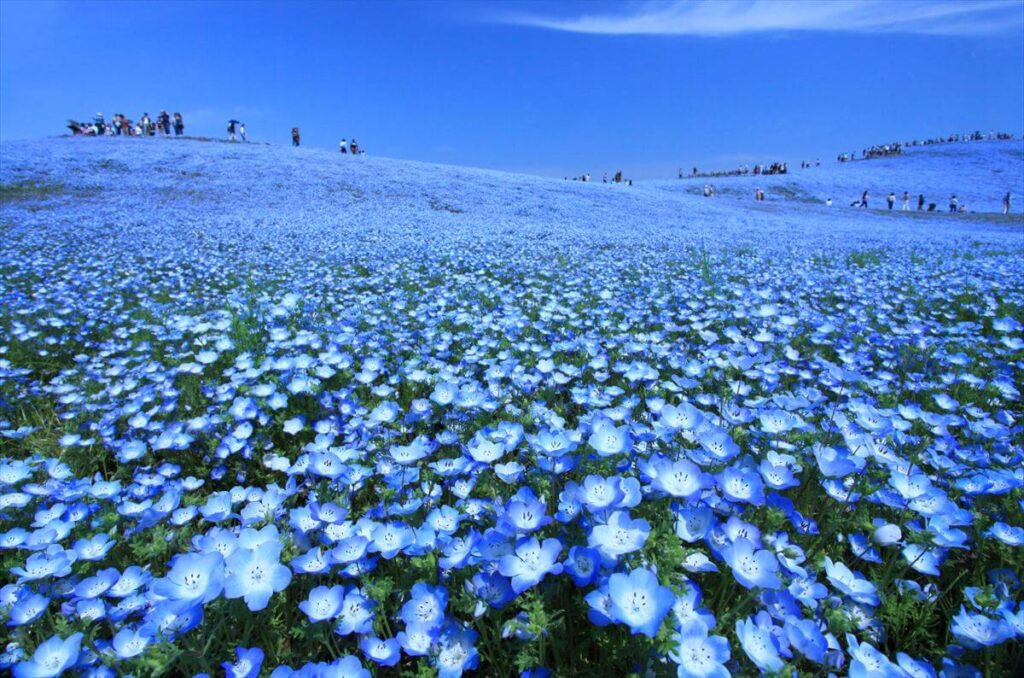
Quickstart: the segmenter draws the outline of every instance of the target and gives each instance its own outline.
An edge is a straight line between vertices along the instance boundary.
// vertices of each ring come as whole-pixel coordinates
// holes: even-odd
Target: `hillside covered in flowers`
[[[201,141],[62,138],[0,145],[0,572],[1,670],[19,676],[616,676],[1006,676],[1024,668],[1024,223],[1019,208],[1024,162],[1020,141],[981,143],[762,179],[769,199],[754,203],[752,178],[731,178],[709,199],[691,182],[585,183],[291,148]],[[868,187],[879,202],[888,191],[961,196],[968,213],[889,212],[846,207]],[[1014,214],[996,214],[1007,190],[1014,191]]]

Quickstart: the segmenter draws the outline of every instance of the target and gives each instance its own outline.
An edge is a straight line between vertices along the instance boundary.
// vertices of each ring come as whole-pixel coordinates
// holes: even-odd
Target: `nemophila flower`
[[[720,429],[710,427],[698,433],[697,439],[702,448],[719,462],[727,462],[739,453],[739,448],[729,435],[724,431]]]
[[[434,662],[437,669],[439,678],[459,678],[465,671],[476,669],[479,664],[479,653],[474,646],[479,634],[469,628],[447,627],[442,632],[439,642],[439,648]]]
[[[224,586],[224,562],[219,553],[209,553],[205,554],[181,554],[172,559],[172,567],[165,577],[154,581],[152,586],[154,593],[168,599],[207,603],[219,596]]]
[[[253,611],[264,610],[272,594],[283,590],[291,580],[292,574],[290,569],[279,561],[280,555],[283,545],[278,540],[260,543],[254,548],[239,548],[229,556],[226,562],[229,573],[225,580],[224,593],[227,598],[243,598],[248,608]]]
[[[1014,637],[1015,633],[1014,628],[1002,619],[994,619],[985,615],[969,613],[962,605],[959,614],[953,617],[950,630],[957,639],[972,648],[987,647],[998,645]]]
[[[26,590],[9,606],[7,626],[21,626],[29,624],[37,619],[48,609],[49,599],[43,595]]]
[[[825,662],[826,653],[829,648],[828,641],[815,621],[788,614],[785,618],[785,623],[783,628],[786,637],[791,647],[812,661],[821,664]]]
[[[474,610],[474,616],[481,616],[489,608],[500,609],[515,598],[516,594],[509,583],[509,579],[495,572],[489,573],[478,572],[471,580],[466,582],[466,590],[479,599]]]
[[[396,638],[403,653],[409,656],[428,656],[437,640],[441,629],[430,625],[406,624],[405,629],[397,634]]]
[[[910,544],[903,548],[903,554],[909,566],[916,571],[925,574],[936,576],[941,574],[939,568],[943,561],[945,556],[945,551],[942,549],[923,547],[917,544]]]
[[[611,600],[611,617],[620,623],[628,625],[634,634],[643,634],[653,638],[657,633],[663,619],[675,601],[675,597],[671,589],[660,584],[655,574],[644,568],[633,569],[629,574],[617,573],[611,575],[608,582],[608,589]]]
[[[754,619],[748,618],[736,621],[735,631],[743,649],[748,658],[761,670],[767,672],[774,672],[779,670],[785,665],[779,653],[778,641],[775,635],[771,619],[766,613],[760,612]]]
[[[675,532],[679,538],[689,543],[694,543],[703,539],[708,533],[712,527],[715,519],[713,511],[707,506],[681,507],[676,513]]]
[[[672,461],[666,458],[660,458],[651,465],[652,469],[656,473],[651,484],[654,489],[665,493],[675,498],[690,499],[697,497],[704,490],[713,486],[713,479],[709,474],[705,473],[695,464],[686,460]]]
[[[745,538],[739,538],[721,549],[722,558],[731,568],[733,575],[740,584],[749,589],[758,588],[776,589],[782,586],[777,574],[779,567],[777,559],[771,551],[765,550],[756,550],[753,543]]]
[[[892,545],[899,542],[902,538],[902,532],[899,526],[891,523],[885,523],[876,527],[872,535],[872,540],[877,544],[884,546]]]
[[[144,622],[139,630],[152,637],[167,640],[173,640],[175,636],[186,633],[200,624],[204,618],[203,605],[197,602],[183,601],[165,601],[158,604],[146,614]]]
[[[596,475],[590,475],[585,478],[576,495],[582,505],[592,512],[596,512],[613,507],[623,498],[618,477],[607,478]]]
[[[152,639],[147,634],[140,630],[135,630],[126,627],[121,629],[114,637],[111,643],[112,648],[119,659],[127,659],[141,655]]]
[[[367,658],[382,666],[393,666],[397,664],[401,658],[401,649],[397,640],[393,638],[386,639],[382,639],[372,635],[366,635],[361,638],[359,645],[361,650]]]
[[[932,666],[924,661],[918,660],[911,657],[905,653],[899,652],[897,655],[897,662],[899,667],[905,671],[909,678],[936,678],[937,675]]]
[[[264,651],[260,648],[247,648],[239,647],[235,649],[236,659],[234,662],[223,662],[221,665],[225,671],[227,678],[255,678],[259,675],[264,659]]]
[[[544,503],[537,498],[529,487],[525,487],[512,498],[507,505],[503,516],[502,525],[510,534],[527,534],[535,531],[552,522],[552,518],[546,515]]]
[[[860,471],[864,468],[865,462],[862,458],[851,454],[847,449],[838,450],[830,447],[814,446],[813,453],[818,464],[819,469],[826,478],[841,478]]]
[[[108,590],[108,595],[115,597],[125,597],[130,595],[146,584],[150,582],[152,578],[151,574],[146,570],[138,566],[133,565],[125,569],[120,575],[117,580]],[[184,557],[180,555],[173,558],[172,565],[177,565],[177,559]]]
[[[341,611],[334,632],[342,637],[353,633],[362,634],[371,632],[374,613],[376,603],[363,595],[362,591],[354,588],[349,590],[342,602]]]
[[[412,587],[410,600],[405,603],[401,609],[399,616],[407,624],[431,627],[439,627],[445,618],[445,612],[448,601],[448,590],[442,586],[432,586],[424,582],[418,582]]]
[[[307,599],[299,603],[299,607],[313,623],[332,619],[336,617],[340,611],[345,593],[344,586],[336,585],[331,587],[321,586],[316,587],[311,590]]]
[[[68,575],[71,571],[71,567],[77,556],[74,551],[67,551],[56,544],[52,544],[40,553],[35,553],[28,557],[23,567],[12,567],[9,572],[18,576],[18,583],[33,581],[49,578],[60,578]]]
[[[672,637],[676,647],[670,654],[670,658],[678,664],[677,671],[678,678],[729,678],[731,674],[724,665],[731,657],[728,640],[721,636],[708,636],[708,628],[698,619],[691,619],[682,624],[678,633]]]
[[[386,559],[391,559],[395,557],[404,549],[414,543],[414,534],[412,529],[405,525],[397,523],[382,523],[373,528],[372,539],[368,547],[369,552],[378,552]]]
[[[88,561],[94,561],[101,560],[110,550],[117,543],[106,534],[101,533],[88,539],[80,539],[75,541],[73,548],[79,560]]]
[[[535,537],[525,537],[517,541],[513,553],[503,556],[498,562],[498,570],[502,575],[510,578],[513,590],[518,594],[537,584],[548,574],[559,575],[563,569],[562,564],[557,562],[557,558],[562,549],[561,543],[556,539],[547,539],[542,543]]]
[[[615,559],[621,556],[641,549],[646,542],[651,530],[650,524],[644,519],[631,519],[627,511],[614,511],[610,515],[606,524],[594,526],[588,537],[588,545],[597,549],[608,558]]]
[[[859,603],[870,606],[875,606],[879,604],[877,589],[873,584],[862,576],[851,571],[847,566],[840,562],[836,563],[826,556],[825,561],[825,569],[827,578],[835,589]]]
[[[622,454],[628,452],[632,449],[633,443],[628,424],[616,427],[612,421],[607,419],[599,419],[595,423],[587,443],[601,456],[610,456]]]
[[[1020,546],[1024,545],[1024,528],[1011,526],[1006,523],[1001,521],[997,521],[983,534],[990,536],[1010,546]]]
[[[891,661],[874,647],[868,643],[858,643],[857,639],[851,634],[847,634],[847,642],[849,647],[850,663],[848,675],[852,678],[903,678],[905,674],[899,666]]]
[[[759,474],[755,470],[745,466],[733,465],[723,470],[718,476],[717,480],[724,496],[731,501],[761,505],[765,503],[764,492],[764,484]]]
[[[585,587],[593,583],[599,573],[601,559],[599,552],[595,549],[579,546],[574,546],[569,549],[568,555],[564,563],[564,569],[571,577],[576,585],[580,587]]]
[[[13,666],[13,675],[17,678],[54,678],[73,666],[78,661],[83,633],[75,633],[65,639],[55,635],[42,643],[35,649],[31,660],[21,661]]]

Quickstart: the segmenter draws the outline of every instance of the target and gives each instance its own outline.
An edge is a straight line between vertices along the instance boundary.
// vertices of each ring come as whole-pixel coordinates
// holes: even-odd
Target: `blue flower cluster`
[[[0,618],[8,631],[0,667],[19,677],[145,675],[154,671],[244,677],[412,675],[623,675],[634,672],[713,678],[775,672],[899,677],[996,675],[1020,658],[1024,628],[1024,411],[1024,246],[1019,228],[963,221],[905,225],[792,212],[737,214],[663,187],[584,185],[370,159],[356,167],[325,154],[186,142],[139,150],[70,140],[4,145],[0,256]],[[117,173],[119,191],[106,194],[102,177]]]

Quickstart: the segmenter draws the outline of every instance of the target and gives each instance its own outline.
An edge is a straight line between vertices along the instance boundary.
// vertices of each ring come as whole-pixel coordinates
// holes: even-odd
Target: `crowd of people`
[[[633,183],[632,179],[624,178],[621,170],[615,173],[609,181],[608,172],[603,173],[602,183],[613,183],[624,184],[631,187]],[[585,183],[591,182],[591,173],[585,173],[583,174],[572,177],[572,181],[577,181]],[[565,176],[563,180],[569,180],[569,177]]]
[[[83,122],[69,119],[67,126],[73,136],[154,136],[158,134],[162,136],[170,136],[173,129],[174,136],[182,136],[185,128],[182,115],[176,111],[173,116],[163,109],[158,115],[155,121],[151,119],[148,113],[144,113],[139,121],[134,122],[121,113],[114,114],[110,122],[106,121],[105,116],[101,113],[97,113],[91,122]]]
[[[902,154],[903,148],[955,143],[1001,140],[1013,140],[1015,136],[1011,133],[989,131],[987,135],[979,131],[973,133],[955,134],[943,137],[938,137],[922,140],[915,139],[910,141],[874,145],[862,150],[860,159],[870,159],[893,156]],[[858,158],[854,151],[853,153],[843,153],[837,156],[838,162],[849,162]]]
[[[691,178],[715,178],[754,175],[754,176],[765,175],[788,174],[788,164],[785,162],[774,162],[769,164],[755,164],[752,169],[748,165],[743,165],[733,170],[724,170],[700,172],[697,167],[693,167],[688,177]],[[678,171],[678,179],[686,178],[681,167]],[[800,166],[805,167],[811,167],[810,163],[805,162]]]
[[[957,194],[951,194],[948,203],[948,213],[964,213],[968,211],[965,203],[958,199]],[[923,194],[919,194],[916,201],[917,211],[923,211],[936,212],[939,205],[935,202],[927,202]],[[850,206],[865,209],[869,208],[869,191],[865,188],[859,200],[852,201]],[[1008,191],[1002,199],[1002,214],[1008,215],[1012,206],[1012,192]],[[902,205],[901,211],[911,211],[911,197],[908,191],[904,191],[900,200]],[[897,201],[896,192],[890,192],[886,197],[886,204],[889,211],[893,210]],[[832,205],[831,198],[826,201],[828,205]]]

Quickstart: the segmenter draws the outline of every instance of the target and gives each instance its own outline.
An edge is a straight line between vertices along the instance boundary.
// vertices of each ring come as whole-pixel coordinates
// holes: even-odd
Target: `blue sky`
[[[977,129],[1022,132],[1024,116],[1024,4],[1021,0],[817,2],[764,1],[619,3],[450,2],[296,3],[70,3],[0,1],[0,139],[34,138],[61,133],[67,119],[122,112],[134,119],[164,108],[184,114],[188,133],[220,136],[231,117],[246,121],[252,139],[288,144],[291,126],[301,127],[305,145],[335,148],[340,137],[356,137],[372,154],[558,176],[619,170],[638,178],[672,176],[677,167],[725,168],[743,162],[823,158],[878,142]]]

